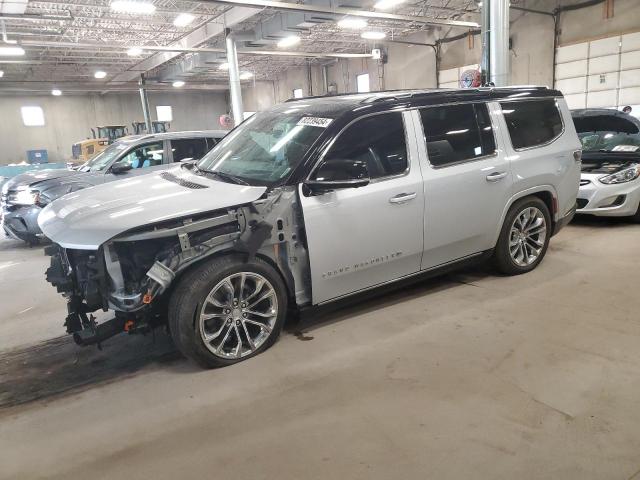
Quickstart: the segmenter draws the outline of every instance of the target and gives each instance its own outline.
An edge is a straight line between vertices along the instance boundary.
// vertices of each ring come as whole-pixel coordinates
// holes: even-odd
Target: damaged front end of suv
[[[299,305],[308,303],[310,291],[307,252],[300,238],[301,220],[294,187],[281,187],[272,190],[251,203],[161,222],[127,231],[110,239],[95,250],[65,248],[55,243],[45,250],[51,257],[51,265],[46,273],[46,279],[68,300],[68,313],[65,324],[68,333],[72,334],[76,343],[83,346],[97,344],[121,332],[145,333],[156,327],[166,325],[168,299],[177,278],[196,264],[210,257],[231,254],[242,255],[249,261],[257,256],[269,262],[282,276],[292,302]],[[99,310],[115,312],[115,318],[98,324],[92,313]]]

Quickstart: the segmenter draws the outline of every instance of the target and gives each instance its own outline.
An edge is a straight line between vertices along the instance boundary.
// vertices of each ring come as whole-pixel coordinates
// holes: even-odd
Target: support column
[[[509,41],[509,0],[491,0],[488,3],[489,9],[488,13],[490,26],[489,27],[489,63],[490,81],[497,86],[505,86],[510,84],[510,64]]]
[[[239,70],[235,40],[231,36],[228,30],[225,40],[227,61],[229,65],[228,74],[229,72],[230,93],[233,121],[234,119],[234,126],[239,125],[243,120],[243,107],[241,91],[241,85],[239,75]]]
[[[144,120],[146,125],[147,133],[153,133],[148,100],[147,93],[145,85],[146,85],[144,75],[141,75],[139,82],[139,90],[142,107]]]
[[[481,48],[482,48],[480,65],[482,85],[487,85],[490,81],[490,53],[489,49],[490,41],[490,26],[489,11],[492,0],[483,0],[482,5],[480,8],[481,18]]]

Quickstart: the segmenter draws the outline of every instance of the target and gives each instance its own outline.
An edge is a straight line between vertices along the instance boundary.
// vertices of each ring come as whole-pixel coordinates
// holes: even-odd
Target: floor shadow
[[[570,224],[570,226],[577,227],[592,227],[615,228],[622,228],[637,225],[634,221],[627,217],[601,217],[590,215],[576,215]]]
[[[474,267],[468,267],[455,272],[422,280],[418,280],[404,284],[392,284],[372,290],[363,294],[329,304],[323,307],[316,307],[304,312],[296,319],[287,323],[285,331],[304,341],[311,339],[307,334],[313,331],[348,319],[356,315],[361,315],[394,305],[399,303],[449,289],[458,287],[463,284],[474,284],[467,279],[479,280],[492,274],[488,266],[482,265]]]
[[[151,368],[163,368],[168,364],[183,362],[183,358],[175,348],[169,336],[157,330],[155,335],[143,336],[118,335],[105,342],[102,350],[92,347],[81,348],[76,345],[70,336],[59,337],[34,345],[0,352],[0,410],[18,405],[40,400],[47,400],[65,393],[75,393],[105,383],[122,379]]]

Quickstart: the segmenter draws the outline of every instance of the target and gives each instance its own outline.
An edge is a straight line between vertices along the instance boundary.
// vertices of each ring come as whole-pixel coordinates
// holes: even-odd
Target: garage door
[[[472,65],[467,65],[462,67],[449,69],[440,70],[438,73],[438,84],[439,88],[460,88],[460,80],[462,73],[468,70],[476,70],[480,67],[476,64]]]
[[[556,72],[555,87],[564,93],[570,108],[617,108],[629,105],[633,107],[633,114],[640,115],[640,32],[608,37],[601,39],[559,47],[556,56]]]

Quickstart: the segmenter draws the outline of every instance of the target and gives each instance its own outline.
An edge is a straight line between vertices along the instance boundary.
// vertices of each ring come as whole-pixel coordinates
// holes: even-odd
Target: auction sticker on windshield
[[[298,121],[297,125],[315,126],[318,127],[325,128],[329,126],[333,119],[328,118],[312,117],[303,117]]]

